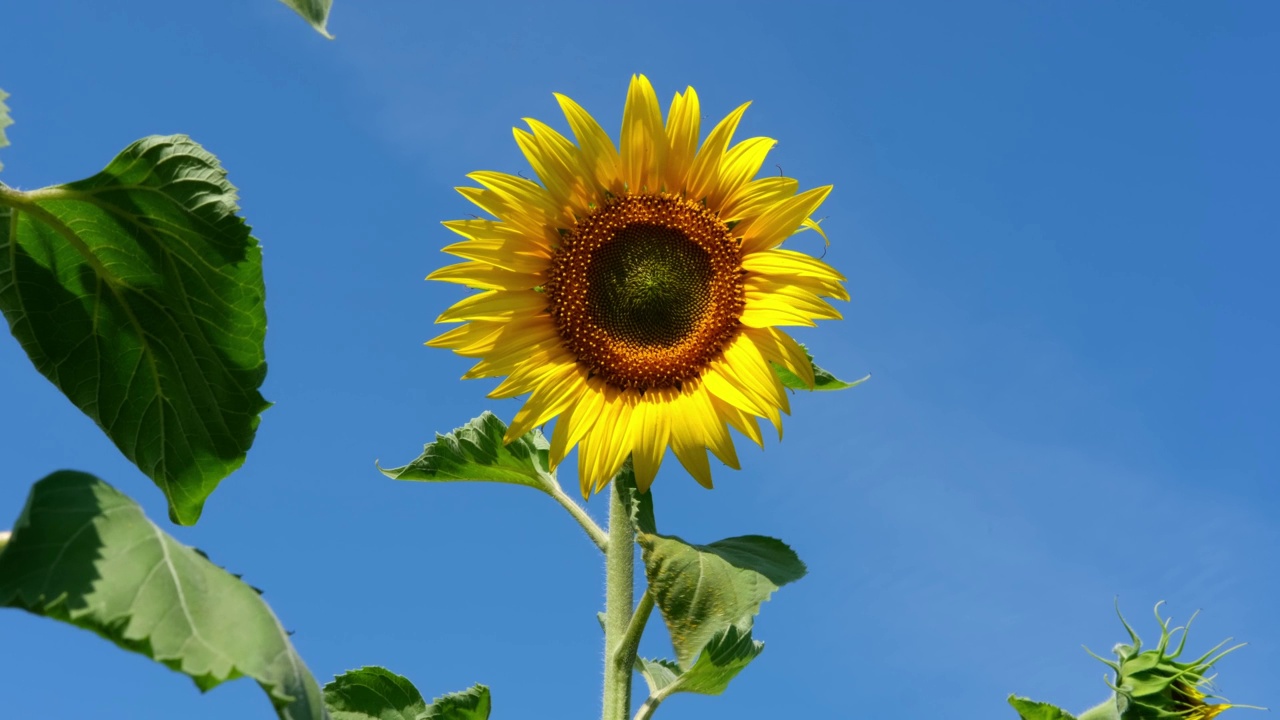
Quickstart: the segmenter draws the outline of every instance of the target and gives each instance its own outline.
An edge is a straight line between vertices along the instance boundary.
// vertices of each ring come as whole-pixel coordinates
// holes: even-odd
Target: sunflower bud
[[[1157,647],[1144,651],[1139,637],[1121,615],[1121,620],[1130,636],[1133,644],[1117,644],[1113,649],[1117,661],[1111,661],[1095,656],[1115,671],[1114,682],[1107,681],[1114,693],[1111,699],[1081,715],[1079,720],[1103,720],[1109,718],[1124,720],[1210,720],[1231,707],[1250,707],[1230,704],[1226,702],[1207,704],[1206,699],[1223,699],[1204,690],[1213,688],[1209,672],[1217,661],[1243,644],[1218,652],[1230,639],[1224,641],[1195,660],[1183,662],[1178,659],[1183,651],[1190,622],[1185,626],[1170,629],[1170,619],[1160,618],[1158,602],[1155,608],[1156,618],[1161,627],[1161,636]],[[1171,653],[1167,653],[1173,634],[1180,631],[1182,635],[1178,647]]]

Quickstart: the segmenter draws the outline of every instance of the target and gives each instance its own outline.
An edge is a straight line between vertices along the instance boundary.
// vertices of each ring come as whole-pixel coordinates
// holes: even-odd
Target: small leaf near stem
[[[469,481],[498,482],[532,487],[551,496],[570,513],[603,553],[608,543],[607,535],[576,502],[563,491],[548,461],[549,443],[539,430],[534,429],[509,443],[504,442],[507,425],[491,412],[485,411],[482,415],[444,435],[437,433],[434,442],[426,444],[420,456],[404,466],[393,468],[376,467],[386,476],[398,480],[437,482]]]

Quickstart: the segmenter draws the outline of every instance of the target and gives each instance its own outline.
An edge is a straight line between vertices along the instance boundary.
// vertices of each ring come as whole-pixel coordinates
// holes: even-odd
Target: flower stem
[[[608,536],[592,519],[578,503],[565,493],[558,483],[554,483],[550,487],[548,492],[554,499],[564,507],[586,532],[595,545],[603,552],[607,552]]]
[[[606,579],[604,695],[602,720],[629,720],[631,699],[632,661],[627,661],[625,668],[620,661],[621,649],[631,623],[633,602],[634,538],[628,509],[620,493],[616,479],[610,485],[608,541],[606,552]]]

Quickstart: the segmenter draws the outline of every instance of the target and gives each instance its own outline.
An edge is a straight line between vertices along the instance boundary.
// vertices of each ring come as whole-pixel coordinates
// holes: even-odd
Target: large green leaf
[[[280,0],[286,5],[291,8],[315,28],[319,32],[328,39],[334,39],[327,31],[326,26],[332,3],[332,0]]]
[[[559,486],[549,468],[549,443],[538,430],[534,430],[508,444],[503,444],[506,425],[489,411],[445,435],[437,433],[435,441],[425,445],[422,454],[405,466],[379,470],[392,479],[441,482],[454,481],[488,481],[524,485],[548,492]]]
[[[806,568],[795,553],[780,540],[762,536],[746,536],[727,539],[703,546],[689,544],[677,537],[643,533],[638,536],[649,587],[668,627],[681,669],[689,668],[717,634],[733,626],[745,631],[750,629],[760,605],[777,589],[804,576]]]
[[[187,525],[198,521],[204,502],[220,481],[242,464],[267,403],[258,391],[266,372],[263,347],[266,323],[260,246],[237,213],[236,193],[215,157],[185,136],[152,137],[131,144],[102,172],[84,181],[27,192],[0,187],[0,307],[35,366],[104,430],[121,451],[166,493],[174,521]]]
[[[1022,720],[1076,720],[1073,716],[1061,709],[1047,703],[1036,702],[1031,700],[1010,695],[1008,699],[1009,704],[1018,712]]]
[[[870,379],[870,374],[858,380],[850,382],[841,380],[816,364],[813,360],[813,356],[804,345],[800,345],[812,365],[815,383],[812,388],[801,378],[782,366],[775,363],[772,368],[785,387],[796,390],[809,390],[826,391],[848,389],[856,386]]]
[[[490,710],[489,691],[484,685],[477,685],[467,690],[437,698],[429,707],[418,690],[406,679],[380,667],[370,667],[346,672],[324,687],[326,705],[335,720],[487,720]]]
[[[87,474],[61,470],[36,483],[15,526],[11,540],[0,557],[0,606],[15,607],[91,630],[127,650],[141,653],[191,677],[202,691],[228,680],[247,675],[266,690],[280,718],[291,720],[328,718],[319,686],[292,647],[288,635],[256,590],[211,563],[201,552],[179,543],[149,520],[137,504],[107,484]]]
[[[9,143],[4,129],[13,123],[9,115],[9,109],[4,101],[10,96],[0,88],[0,148],[7,147]],[[3,163],[0,161],[0,170],[3,170]]]

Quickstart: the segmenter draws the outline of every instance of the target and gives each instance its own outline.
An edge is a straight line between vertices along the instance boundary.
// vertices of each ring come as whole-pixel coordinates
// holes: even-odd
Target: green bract
[[[1161,637],[1155,648],[1144,651],[1139,637],[1121,615],[1121,620],[1133,644],[1117,644],[1113,650],[1117,661],[1099,658],[1116,672],[1112,686],[1116,711],[1122,720],[1207,720],[1233,706],[1229,704],[1206,704],[1203,700],[1218,697],[1201,691],[1210,684],[1209,671],[1218,660],[1243,644],[1218,652],[1229,640],[1225,640],[1195,660],[1184,662],[1178,660],[1184,648],[1190,624],[1170,630],[1170,619],[1160,618],[1158,602],[1155,608],[1155,616],[1161,628]],[[1180,630],[1182,634],[1179,644],[1171,654],[1167,652],[1173,633]]]

